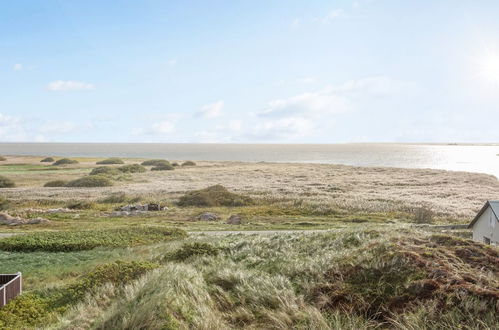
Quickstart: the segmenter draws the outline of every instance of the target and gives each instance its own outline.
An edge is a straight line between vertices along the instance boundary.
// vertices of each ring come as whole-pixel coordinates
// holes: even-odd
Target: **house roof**
[[[499,201],[487,201],[480,211],[479,211],[475,217],[469,225],[468,228],[472,228],[473,226],[478,220],[485,210],[489,207],[490,207],[497,221],[499,221],[499,216],[498,218],[499,212]]]

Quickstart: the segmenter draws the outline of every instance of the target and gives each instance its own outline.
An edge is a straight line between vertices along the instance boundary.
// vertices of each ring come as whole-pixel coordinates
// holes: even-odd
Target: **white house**
[[[471,228],[473,232],[473,240],[484,243],[489,244],[499,245],[499,201],[487,201],[480,211],[469,225],[468,228]]]

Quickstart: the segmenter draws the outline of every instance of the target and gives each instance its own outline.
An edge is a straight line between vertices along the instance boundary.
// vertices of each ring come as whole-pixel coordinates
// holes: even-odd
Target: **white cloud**
[[[43,133],[60,134],[64,134],[76,131],[82,127],[72,122],[67,121],[65,122],[48,122],[41,126],[39,130],[39,131]]]
[[[151,132],[160,134],[164,134],[171,133],[175,130],[175,126],[172,122],[168,121],[162,121],[160,122],[154,123],[151,127]]]
[[[198,115],[204,118],[214,118],[219,117],[222,113],[222,109],[224,106],[224,101],[222,100],[212,104],[208,104],[201,107],[200,112],[199,110]]]
[[[332,88],[329,86],[317,92],[309,92],[283,99],[277,99],[270,102],[267,108],[257,114],[262,117],[277,117],[295,115],[300,114],[310,116],[323,115],[344,112],[349,109],[348,100],[340,95],[336,94]]]
[[[319,22],[325,24],[326,24],[333,20],[340,19],[344,19],[349,17],[349,15],[342,9],[334,9],[329,12],[326,16],[321,17],[317,17],[312,20],[315,22]]]
[[[275,141],[285,139],[285,140],[294,139],[306,136],[313,132],[314,128],[314,124],[306,118],[300,117],[288,117],[275,120],[267,120],[259,123],[249,132],[246,134],[251,138],[262,141]]]
[[[172,67],[176,65],[177,64],[177,60],[175,59],[171,59],[167,62],[168,64],[168,65]]]
[[[15,71],[19,71],[23,69],[23,65],[18,63],[13,65],[13,70]]]
[[[59,80],[58,81],[54,81],[49,83],[47,86],[49,90],[54,91],[66,91],[85,90],[89,90],[94,89],[94,85],[93,84],[84,82],[67,80],[68,81]]]

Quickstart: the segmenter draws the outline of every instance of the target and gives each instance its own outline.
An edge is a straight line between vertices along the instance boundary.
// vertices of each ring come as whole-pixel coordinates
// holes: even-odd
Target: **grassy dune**
[[[470,233],[465,230],[440,233],[438,228],[413,224],[416,214],[437,224],[466,223],[483,202],[499,192],[498,179],[487,175],[443,171],[348,167],[332,165],[204,162],[167,171],[151,171],[151,166],[135,171],[120,171],[120,167],[143,162],[124,158],[124,164],[109,164],[104,176],[114,184],[108,187],[43,187],[46,182],[57,180],[71,181],[89,177],[99,159],[76,159],[79,163],[56,166],[40,163],[41,157],[8,157],[0,166],[0,174],[14,181],[17,187],[0,189],[4,211],[23,218],[43,217],[51,221],[34,225],[0,226],[0,267],[2,273],[23,272],[24,293],[0,310],[0,329],[339,329],[371,329],[384,328],[407,329],[496,329],[499,325],[499,250],[465,239]],[[168,209],[128,216],[112,213],[122,205],[148,202],[160,204]],[[225,235],[226,231],[268,230],[258,235]],[[220,217],[215,221],[198,221],[197,216],[204,212],[214,212]],[[227,218],[235,213],[243,219],[240,225],[226,224]],[[64,208],[63,212],[47,213],[49,208]],[[18,234],[6,238],[1,233]]]

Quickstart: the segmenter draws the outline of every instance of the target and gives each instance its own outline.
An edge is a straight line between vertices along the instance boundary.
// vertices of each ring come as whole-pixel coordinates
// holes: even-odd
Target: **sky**
[[[327,1],[270,0],[236,1],[92,1],[17,0],[0,2],[0,142],[150,142],[291,143],[404,142],[499,142],[499,1],[430,0],[410,1],[389,0]]]

